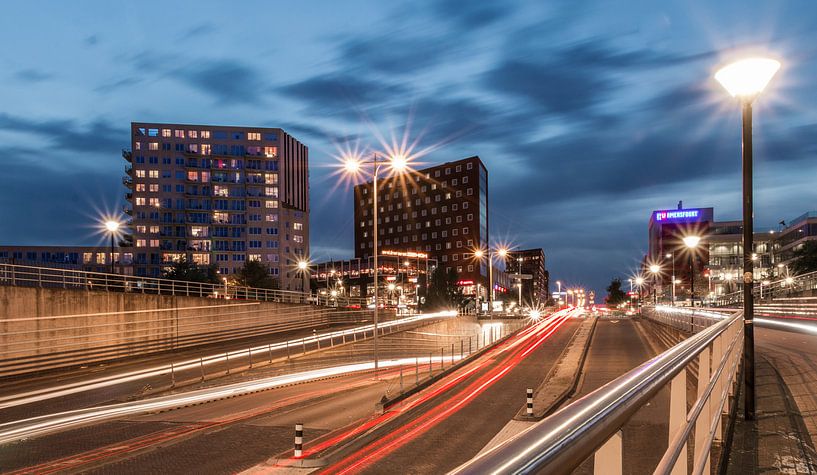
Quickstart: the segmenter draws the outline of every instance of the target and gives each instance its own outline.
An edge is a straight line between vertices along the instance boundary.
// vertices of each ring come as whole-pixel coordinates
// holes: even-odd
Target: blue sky
[[[315,260],[351,256],[353,235],[351,194],[332,174],[337,149],[350,140],[363,146],[380,147],[378,137],[407,136],[425,153],[418,161],[431,164],[479,154],[489,167],[492,236],[522,247],[544,247],[553,278],[602,290],[611,278],[634,270],[645,249],[649,214],[652,209],[671,208],[681,199],[689,207],[715,206],[716,220],[740,218],[740,125],[738,108],[711,78],[717,66],[740,54],[768,54],[782,61],[783,67],[755,108],[756,223],[763,229],[817,207],[817,93],[817,4],[807,1],[642,2],[537,1],[483,2],[446,0],[434,2],[315,1],[295,2],[28,2],[5,5],[0,24],[0,152],[0,244],[92,244],[102,240],[93,230],[97,213],[123,205],[121,148],[129,147],[128,123],[146,121],[283,127],[310,147],[312,207],[312,253]]]

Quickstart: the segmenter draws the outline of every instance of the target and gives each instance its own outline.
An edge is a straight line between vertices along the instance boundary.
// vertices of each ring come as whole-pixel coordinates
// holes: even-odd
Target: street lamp
[[[489,315],[493,313],[493,302],[495,298],[494,289],[492,268],[493,266],[493,253],[490,247],[486,250],[478,249],[474,250],[474,258],[481,260],[482,258],[487,256],[488,266],[488,272],[489,288],[488,297],[489,301],[488,310]],[[508,249],[503,247],[495,250],[495,253],[500,257],[504,259],[508,253]]]
[[[661,270],[660,266],[656,264],[649,265],[649,270],[653,277],[653,289],[654,305],[657,305],[657,292],[656,288],[657,286],[657,277]]]
[[[685,246],[688,248],[689,252],[690,278],[690,288],[691,306],[694,307],[695,306],[694,301],[694,276],[694,262],[693,255],[694,251],[697,247],[701,240],[701,236],[692,235],[688,235],[682,239]]]
[[[111,248],[110,255],[110,271],[112,274],[115,273],[114,266],[114,239],[118,232],[121,226],[120,222],[113,219],[109,219],[104,222],[106,232],[110,237],[110,244]]]
[[[371,165],[372,169],[373,193],[373,263],[374,271],[373,275],[374,291],[373,340],[375,378],[377,378],[379,365],[378,360],[378,293],[378,212],[379,208],[378,195],[378,180],[382,165],[387,164],[393,175],[399,175],[409,171],[408,160],[406,156],[399,154],[390,157],[384,162],[375,152],[371,160],[365,161],[357,157],[345,157],[344,162],[344,167],[347,173],[354,175],[361,174],[364,165]]]
[[[675,286],[676,282],[675,269],[675,260],[674,251],[666,254],[665,257],[671,259],[672,272],[671,279],[671,305],[674,306],[675,294]]]
[[[742,133],[743,221],[743,265],[744,325],[745,329],[744,346],[744,358],[746,394],[745,399],[745,420],[755,420],[755,373],[754,350],[753,313],[754,309],[752,289],[753,285],[753,263],[751,257],[753,247],[753,225],[752,154],[752,102],[762,91],[780,68],[780,62],[766,58],[748,58],[730,64],[722,68],[715,74],[715,78],[733,97],[738,98],[741,104],[743,128]]]

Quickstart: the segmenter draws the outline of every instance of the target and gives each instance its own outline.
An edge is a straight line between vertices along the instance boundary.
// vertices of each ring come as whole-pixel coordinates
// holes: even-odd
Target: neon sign
[[[428,255],[424,253],[411,251],[404,252],[388,250],[381,251],[381,255],[395,256],[404,257],[414,258],[427,259]]]
[[[701,216],[701,209],[679,209],[677,210],[670,210],[654,211],[654,222],[690,222],[697,221]]]

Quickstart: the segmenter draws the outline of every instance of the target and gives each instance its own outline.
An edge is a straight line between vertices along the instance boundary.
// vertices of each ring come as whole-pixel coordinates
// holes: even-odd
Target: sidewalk
[[[737,411],[737,417],[728,465],[725,472],[729,474],[745,474],[749,473],[764,474],[778,473],[793,474],[810,474],[817,473],[817,456],[803,418],[791,393],[780,373],[765,356],[758,355],[756,362],[756,421],[746,421],[743,417],[744,406],[742,396]]]

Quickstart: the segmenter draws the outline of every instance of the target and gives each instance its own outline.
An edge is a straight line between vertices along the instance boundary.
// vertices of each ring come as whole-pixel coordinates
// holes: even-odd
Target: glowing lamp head
[[[336,297],[338,293],[337,292],[336,290],[332,290],[330,293],[331,297]]]
[[[534,309],[529,312],[529,317],[534,320],[539,320],[541,317],[541,312],[538,310]]]
[[[400,173],[405,171],[408,166],[408,162],[407,158],[403,155],[398,154],[391,157],[390,162],[390,167],[392,171]]]
[[[792,277],[787,277],[785,280],[786,284],[792,284],[794,280]]]
[[[302,261],[298,261],[297,266],[299,270],[306,270],[308,267],[308,262],[304,260],[300,260]]]
[[[484,255],[484,251],[480,249],[474,251],[474,257],[478,259],[481,259]]]
[[[107,231],[113,233],[119,230],[120,224],[118,221],[112,220],[107,220],[104,224]]]
[[[664,256],[667,258],[672,258],[672,254],[670,253],[668,253]]]
[[[350,157],[345,159],[343,165],[346,172],[353,173],[358,173],[360,170],[362,165],[360,160],[354,157]]]
[[[395,284],[391,283],[389,283],[387,287],[389,291],[394,291],[396,287]]]
[[[691,235],[683,238],[683,241],[686,247],[690,249],[693,249],[697,247],[701,240],[700,236]]]
[[[506,257],[508,253],[508,250],[504,248],[502,248],[498,250],[497,253],[500,257]]]
[[[715,75],[715,79],[734,97],[750,99],[761,93],[779,69],[781,65],[778,61],[766,58],[747,58],[730,64],[720,69]]]
[[[654,274],[656,274],[660,272],[660,270],[661,270],[659,265],[654,264],[649,266],[649,271]]]
[[[640,276],[635,279],[636,286],[637,285],[641,286],[644,282],[644,279]]]

